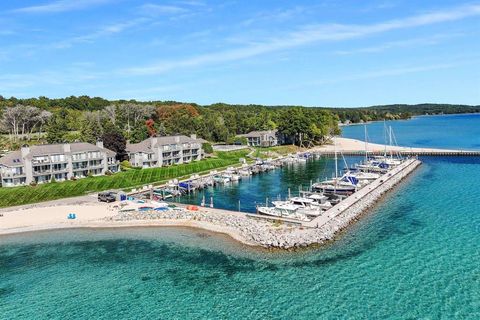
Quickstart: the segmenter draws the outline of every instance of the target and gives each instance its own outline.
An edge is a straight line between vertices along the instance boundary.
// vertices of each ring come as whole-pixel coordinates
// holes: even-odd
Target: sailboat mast
[[[334,193],[336,193],[336,188],[338,176],[337,170],[338,171],[338,163],[337,151],[336,142],[336,138],[334,135],[334,144],[335,166],[335,171],[334,188]]]
[[[389,136],[390,152],[390,158],[393,158],[392,149],[392,128],[390,125],[389,130]]]
[[[388,156],[387,155],[387,132],[386,121],[384,118],[384,157]]]
[[[334,149],[335,159],[334,157],[335,161],[335,178],[338,178],[338,173],[337,175],[338,169],[338,159],[337,155],[336,140],[334,136]]]
[[[367,128],[366,124],[364,124],[364,128],[365,142],[365,161],[368,161],[368,149],[367,132]]]

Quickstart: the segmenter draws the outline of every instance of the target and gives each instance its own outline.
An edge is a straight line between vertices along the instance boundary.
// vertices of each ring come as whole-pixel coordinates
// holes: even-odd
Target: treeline
[[[31,139],[31,133],[41,132],[45,133],[36,135],[38,143],[44,142],[53,143],[81,141],[93,143],[99,139],[110,141],[116,145],[124,145],[127,139],[134,143],[155,135],[192,134],[212,142],[223,142],[232,143],[245,141],[236,135],[256,130],[265,130],[278,129],[289,142],[299,145],[309,145],[321,143],[331,134],[339,133],[337,116],[330,111],[319,108],[289,107],[241,106],[218,104],[207,106],[173,102],[156,102],[110,101],[106,104],[100,98],[70,97],[63,100],[43,98],[33,99],[1,99],[0,104],[0,129],[4,134],[8,134],[10,143],[16,143],[15,147]],[[52,101],[62,100],[58,105]]]
[[[441,104],[417,104],[415,105],[399,104],[393,105],[383,105],[360,108],[327,108],[338,116],[339,120],[343,123],[349,122],[352,123],[356,123],[369,121],[390,120],[410,119],[412,116],[423,115],[455,114],[468,113],[480,113],[480,106]]]
[[[370,121],[389,119],[407,119],[414,115],[430,114],[480,112],[480,106],[431,104],[411,105],[390,105],[361,108],[330,108],[291,106],[234,105],[220,103],[204,106],[191,103],[182,103],[171,101],[160,101],[140,102],[133,100],[120,100],[110,101],[102,98],[85,96],[51,99],[44,97],[27,99],[7,98],[0,97],[0,131],[10,136],[9,142],[19,144],[21,140],[29,140],[33,133],[47,133],[36,137],[50,143],[68,141],[79,141],[94,142],[98,139],[140,141],[152,135],[193,134],[212,142],[235,142],[237,135],[256,130],[278,129],[292,143],[299,145],[321,144],[328,135],[339,133],[338,123]]]

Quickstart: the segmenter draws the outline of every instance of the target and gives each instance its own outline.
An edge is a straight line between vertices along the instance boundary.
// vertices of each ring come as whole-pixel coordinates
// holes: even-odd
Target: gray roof
[[[9,166],[7,167],[19,166],[23,166],[23,159],[21,159],[21,152],[17,150],[18,151],[13,151],[8,153],[0,159],[0,165]],[[19,161],[21,162],[16,162]]]
[[[114,151],[91,144],[89,143],[78,142],[74,143],[70,143],[70,152],[64,152],[64,144],[54,144],[36,145],[29,147],[30,151],[26,158],[31,159],[36,156],[40,156],[60,154],[71,154],[92,151],[101,151],[106,152],[108,157],[113,157],[117,154]],[[19,166],[23,165],[23,159],[21,154],[21,150],[18,150],[7,153],[4,157],[0,158],[0,165],[9,166]]]
[[[153,148],[157,148],[162,146],[169,145],[188,143],[203,143],[204,139],[194,139],[190,137],[183,135],[177,135],[174,136],[151,137],[145,140],[138,143],[132,144],[127,144],[126,148],[127,152],[132,153],[142,152],[143,153],[153,153],[152,146],[152,140],[157,138],[157,142],[153,146]]]
[[[243,137],[247,137],[245,138],[252,137],[260,137],[266,135],[273,135],[277,133],[277,130],[267,130],[263,131],[252,131],[246,134],[240,134],[236,136]]]

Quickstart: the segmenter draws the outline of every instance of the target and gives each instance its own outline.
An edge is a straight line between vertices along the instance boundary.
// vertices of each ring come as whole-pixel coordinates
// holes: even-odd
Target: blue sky
[[[480,1],[442,0],[430,1],[375,0],[365,1],[302,0],[296,1],[268,0],[246,1],[171,0],[55,0],[25,1],[0,1],[0,94],[4,96],[31,97],[39,96],[58,97],[77,95],[101,96],[109,99],[176,100],[206,104],[218,102],[321,106],[363,106],[394,103],[420,103],[424,102],[480,104]]]

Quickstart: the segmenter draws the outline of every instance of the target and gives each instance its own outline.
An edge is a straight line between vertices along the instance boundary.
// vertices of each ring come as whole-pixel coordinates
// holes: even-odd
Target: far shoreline
[[[469,113],[458,113],[438,114],[431,114],[419,115],[415,115],[408,119],[402,119],[376,120],[364,122],[355,123],[351,123],[347,124],[339,123],[339,127],[357,126],[362,125],[376,123],[386,121],[388,122],[393,121],[408,121],[416,119],[414,118],[427,117],[437,117],[448,116],[459,115],[461,116],[466,115],[464,116],[473,115],[479,115],[480,113],[480,112],[471,112]]]

